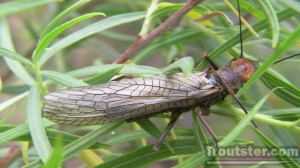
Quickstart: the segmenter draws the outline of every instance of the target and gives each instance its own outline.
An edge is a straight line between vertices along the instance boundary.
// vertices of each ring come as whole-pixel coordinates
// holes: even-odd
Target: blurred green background
[[[183,115],[168,140],[172,141],[160,153],[151,152],[151,147],[143,147],[157,142],[153,135],[163,130],[168,120],[168,114],[135,123],[123,123],[120,128],[117,122],[111,125],[76,127],[58,125],[41,118],[42,96],[48,92],[57,89],[105,82],[119,75],[143,77],[163,73],[164,68],[176,61],[187,64],[183,67],[175,67],[173,72],[184,71],[203,71],[207,65],[203,59],[204,52],[209,52],[209,56],[220,66],[225,66],[231,58],[240,56],[239,27],[239,19],[234,13],[237,9],[236,0],[205,0],[185,16],[178,25],[157,38],[124,63],[125,67],[112,64],[135,40],[138,35],[145,35],[159,25],[183,5],[187,1],[125,0],[94,0],[90,1],[56,0],[21,0],[17,1],[0,1],[0,45],[1,49],[0,72],[1,79],[0,108],[1,115],[0,130],[0,167],[41,167],[42,160],[49,167],[85,167],[97,166],[102,167],[151,167],[155,168],[176,166],[181,167],[213,167],[204,163],[208,158],[199,153],[202,139],[197,134],[200,125],[196,124],[191,112]],[[238,93],[243,103],[249,110],[261,106],[258,102],[275,88],[284,88],[274,91],[260,109],[252,111],[260,114],[253,117],[263,134],[259,134],[254,128],[239,126],[238,137],[227,136],[244,114],[231,98],[212,108],[212,114],[205,118],[220,139],[224,138],[232,144],[254,144],[276,148],[280,146],[299,146],[300,130],[299,126],[300,102],[299,58],[296,57],[275,65],[271,63],[283,57],[300,53],[300,2],[296,0],[240,0],[242,16],[250,26],[243,25],[244,35],[244,55],[248,58],[258,61],[259,67],[257,75]],[[279,157],[275,159],[291,161],[289,164],[277,165],[271,167],[299,167],[299,158]],[[270,167],[257,164],[244,166],[234,165],[236,167]],[[220,167],[234,167],[231,165],[213,165]],[[186,61],[185,57],[192,57],[194,61]],[[147,16],[145,14],[153,9],[151,15]],[[51,155],[53,147],[56,153]],[[209,135],[203,134],[205,140]],[[52,159],[47,162],[49,155]],[[149,24],[144,24],[147,19]]]

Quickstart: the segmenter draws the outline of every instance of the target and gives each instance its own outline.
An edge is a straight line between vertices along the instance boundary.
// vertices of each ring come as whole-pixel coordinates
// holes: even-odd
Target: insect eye
[[[246,72],[249,70],[248,66],[244,64],[241,65],[243,71]]]

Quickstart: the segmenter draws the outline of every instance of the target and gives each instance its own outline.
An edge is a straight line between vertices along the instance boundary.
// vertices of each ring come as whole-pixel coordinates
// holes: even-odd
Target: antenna
[[[286,57],[278,60],[273,63],[274,64],[276,64],[291,58],[298,56],[300,56],[300,53],[296,54],[289,56]]]
[[[241,53],[240,54],[240,58],[241,58],[245,57],[243,55],[243,41],[242,37],[243,39],[242,31],[242,27],[241,14],[239,0],[237,0],[238,9],[239,19],[239,28],[240,42],[240,47]]]

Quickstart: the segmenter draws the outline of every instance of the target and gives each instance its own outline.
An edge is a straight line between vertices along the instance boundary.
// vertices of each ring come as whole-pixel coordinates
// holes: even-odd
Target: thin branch
[[[190,11],[190,10],[201,2],[201,0],[188,0],[184,6],[178,10],[173,14],[166,20],[152,31],[147,35],[144,37],[138,36],[135,42],[120,56],[112,63],[121,63],[125,62],[128,58],[135,54],[142,48],[153,41],[156,37],[158,37],[162,34],[167,31],[171,28],[177,25],[177,23],[181,20],[184,15]]]
[[[10,163],[11,163],[21,154],[21,150],[20,147],[16,146],[12,146],[8,153],[8,154],[1,159],[0,162],[1,167],[8,167]]]

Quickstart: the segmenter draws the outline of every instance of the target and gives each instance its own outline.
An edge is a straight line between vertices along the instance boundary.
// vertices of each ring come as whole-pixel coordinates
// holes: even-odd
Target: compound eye
[[[249,70],[248,66],[244,64],[239,65],[241,66],[243,72],[248,72]]]

